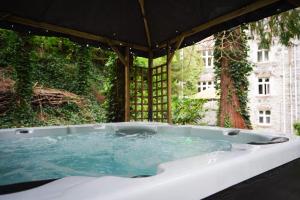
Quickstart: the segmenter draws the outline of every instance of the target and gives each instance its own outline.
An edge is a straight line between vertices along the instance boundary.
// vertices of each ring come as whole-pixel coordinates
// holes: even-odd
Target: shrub
[[[296,130],[296,134],[300,136],[300,122],[297,122],[293,124],[294,129]]]
[[[204,100],[198,99],[194,99],[182,98],[184,99],[173,98],[172,107],[173,113],[173,123],[176,124],[201,124],[200,121],[204,116],[204,114],[205,110],[204,110],[203,106],[206,101]]]

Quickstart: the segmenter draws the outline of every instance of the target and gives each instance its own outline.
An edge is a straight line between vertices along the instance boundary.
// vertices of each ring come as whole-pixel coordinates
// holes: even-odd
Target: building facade
[[[294,133],[293,126],[294,122],[300,120],[300,72],[300,42],[295,40],[289,48],[282,45],[275,39],[270,49],[260,49],[258,40],[254,38],[248,42],[250,48],[249,55],[249,60],[253,65],[253,70],[249,78],[249,93],[248,91],[250,117],[252,125],[255,130],[271,132]],[[213,38],[208,38],[196,45],[202,56],[205,69],[199,78],[198,87],[198,97],[202,94],[215,92],[214,87],[215,82],[214,78],[213,61],[213,47],[214,43]],[[207,116],[202,120],[209,125],[216,125],[216,115],[218,107],[217,98],[210,98],[205,95],[208,100],[207,109]]]

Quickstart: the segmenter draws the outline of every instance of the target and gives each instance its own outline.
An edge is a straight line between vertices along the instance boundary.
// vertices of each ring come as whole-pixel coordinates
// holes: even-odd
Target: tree
[[[215,63],[215,73],[217,81],[216,89],[219,89],[221,93],[218,117],[218,125],[224,127],[251,128],[250,118],[248,112],[247,101],[248,82],[247,77],[252,69],[251,65],[247,62],[247,54],[248,48],[246,44],[247,38],[245,31],[245,26],[249,27],[252,34],[257,36],[260,40],[260,45],[264,48],[269,48],[270,45],[275,37],[279,38],[280,43],[286,46],[292,45],[292,40],[300,37],[300,14],[299,9],[295,9],[276,15],[272,16],[256,22],[251,23],[247,25],[240,26],[230,30],[224,31],[215,35],[215,49],[214,53]]]
[[[197,92],[197,88],[196,88],[198,80],[199,80],[199,76],[203,68],[203,62],[201,56],[198,55],[200,54],[196,51],[196,47],[194,44],[193,46],[187,47],[180,50],[176,52],[171,65],[172,65],[172,95],[181,97],[188,96],[195,94]]]
[[[250,118],[248,113],[247,100],[248,87],[249,83],[247,78],[253,68],[247,59],[248,46],[247,45],[247,37],[245,33],[245,26],[240,26],[233,29],[221,32],[215,35],[214,65],[216,80],[217,82],[216,87],[217,91],[220,91],[220,99],[218,117],[218,125],[224,127],[251,128]]]
[[[249,25],[252,35],[256,35],[260,39],[261,45],[265,48],[269,48],[269,47],[272,42],[274,38],[279,38],[279,42],[284,45],[286,46],[290,46],[292,44],[292,40],[297,38],[298,40],[300,37],[300,9],[298,8],[276,15],[272,16],[256,22],[250,23]]]

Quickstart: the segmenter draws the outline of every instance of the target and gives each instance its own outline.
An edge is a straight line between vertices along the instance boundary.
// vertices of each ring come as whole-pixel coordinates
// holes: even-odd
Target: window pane
[[[258,82],[262,82],[262,78],[260,78],[259,77]]]
[[[258,53],[257,51],[257,56],[258,62],[261,62],[262,60],[262,52],[260,50]]]
[[[263,111],[259,111],[259,114],[263,114]]]
[[[204,85],[206,85],[206,82],[201,83]]]
[[[269,94],[270,92],[270,86],[271,85],[267,84],[265,86],[265,94]]]
[[[270,109],[269,111],[268,109],[266,112],[266,115],[270,115],[271,113]]]
[[[259,87],[259,94],[263,94],[263,89],[262,85],[257,86]]]
[[[212,66],[212,58],[210,57],[208,57],[208,61],[207,66]]]
[[[209,56],[212,56],[212,50],[209,50],[208,53]]]
[[[269,78],[265,78],[265,82],[269,82]]]
[[[265,50],[267,51],[264,51],[264,56],[265,56],[264,60],[267,61],[269,60],[269,51]]]
[[[209,80],[208,85],[211,85],[211,81],[210,82]]]
[[[201,92],[201,88],[199,86],[198,91],[199,92]]]
[[[270,117],[266,117],[266,123],[270,124]]]
[[[203,87],[203,90],[206,90],[206,87]]]
[[[263,117],[259,117],[259,123],[263,123],[264,119],[263,121]]]

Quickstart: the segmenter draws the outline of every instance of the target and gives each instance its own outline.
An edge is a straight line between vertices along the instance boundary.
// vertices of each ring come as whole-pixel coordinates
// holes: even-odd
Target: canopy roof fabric
[[[140,56],[148,57],[150,50],[155,57],[165,55],[167,43],[173,48],[187,46],[197,42],[212,34],[222,30],[228,29],[240,24],[256,20],[297,7],[299,4],[299,0],[259,0],[255,1],[251,0],[177,0],[89,0],[85,1],[69,0],[9,0],[1,2],[0,13],[0,27],[18,30],[19,31],[30,31],[34,34],[64,36],[76,41],[109,48],[111,46],[126,47],[130,47],[132,52]]]

